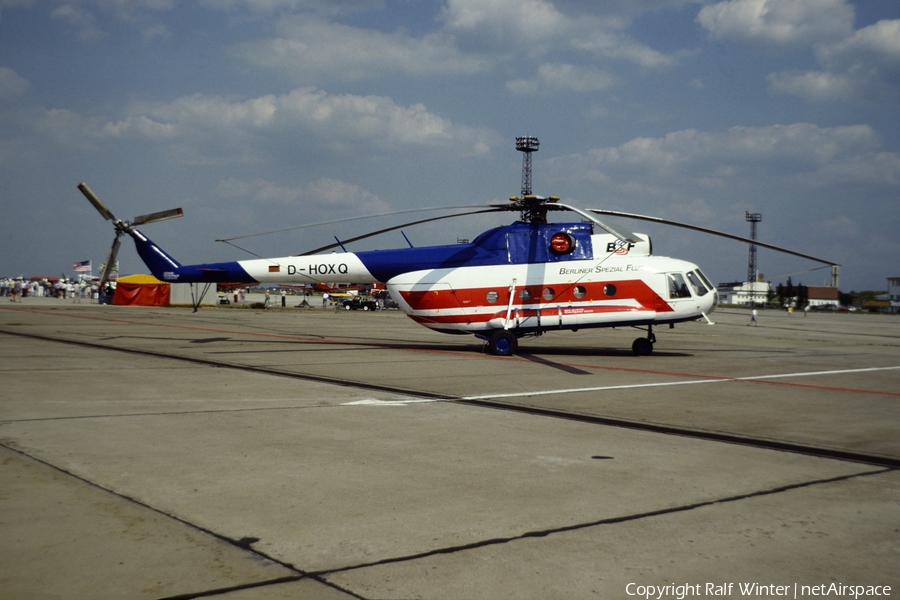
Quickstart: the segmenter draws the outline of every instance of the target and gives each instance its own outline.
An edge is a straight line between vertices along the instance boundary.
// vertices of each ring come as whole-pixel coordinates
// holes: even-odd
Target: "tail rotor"
[[[179,208],[145,214],[135,217],[130,221],[117,219],[107,207],[85,183],[79,183],[78,188],[104,219],[113,222],[116,234],[107,260],[100,279],[100,286],[105,287],[114,266],[121,243],[121,236],[126,233],[130,234],[134,231],[136,226],[162,221],[183,216],[183,210]]]

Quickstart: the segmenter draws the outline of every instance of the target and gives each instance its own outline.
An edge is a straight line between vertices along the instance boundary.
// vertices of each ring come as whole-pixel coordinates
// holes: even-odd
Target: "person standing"
[[[755,307],[751,311],[751,319],[749,323],[746,325],[750,326],[751,324],[758,327],[757,315],[757,311]]]
[[[264,308],[268,308],[270,304],[270,293],[268,289],[267,289],[265,293],[265,295]]]

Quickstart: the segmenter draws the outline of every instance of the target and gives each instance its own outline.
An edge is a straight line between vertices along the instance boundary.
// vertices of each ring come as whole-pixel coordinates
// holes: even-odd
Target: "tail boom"
[[[130,232],[139,255],[155,277],[163,281],[175,283],[282,283],[305,284],[330,283],[374,283],[378,281],[354,253],[288,257],[190,265],[182,265],[151,240],[135,229]]]

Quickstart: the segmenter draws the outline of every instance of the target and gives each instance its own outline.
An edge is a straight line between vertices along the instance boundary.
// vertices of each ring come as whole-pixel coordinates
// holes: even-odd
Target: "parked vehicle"
[[[378,307],[376,302],[364,296],[356,296],[342,301],[342,305],[345,310],[357,310],[372,311],[377,310]]]

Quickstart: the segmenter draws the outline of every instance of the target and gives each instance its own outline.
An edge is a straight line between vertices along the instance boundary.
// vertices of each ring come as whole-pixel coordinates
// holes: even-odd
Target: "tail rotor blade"
[[[96,195],[92,191],[86,184],[82,182],[78,186],[78,188],[83,194],[92,204],[105,220],[115,221],[115,217]]]
[[[101,275],[100,286],[103,287],[108,280],[114,266],[118,251],[121,244],[120,236],[117,236],[114,240],[103,271]]]
[[[143,215],[136,217],[132,220],[132,224],[136,226],[176,218],[183,216],[183,212],[182,208],[177,208]]]

